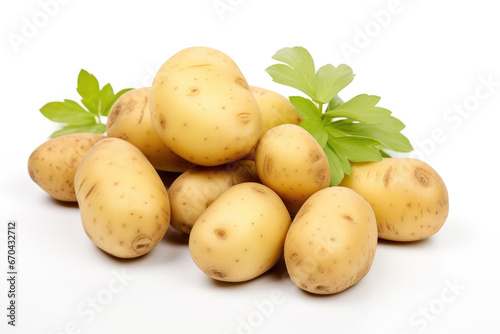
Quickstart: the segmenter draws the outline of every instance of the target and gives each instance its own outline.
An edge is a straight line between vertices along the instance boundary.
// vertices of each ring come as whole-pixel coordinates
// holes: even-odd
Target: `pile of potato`
[[[29,158],[28,167],[31,178],[56,200],[78,201],[84,230],[95,245],[106,252],[120,258],[133,258],[148,253],[159,243],[170,226],[189,235],[189,250],[194,263],[209,277],[220,281],[239,282],[253,279],[273,267],[283,255],[291,279],[301,289],[318,294],[332,294],[344,290],[360,281],[369,271],[375,255],[378,238],[397,241],[421,240],[435,234],[445,222],[448,212],[448,196],[445,184],[437,173],[424,162],[412,159],[390,158],[377,162],[356,163],[340,186],[331,187],[328,161],[321,147],[312,136],[298,125],[303,119],[284,96],[265,89],[249,86],[237,65],[224,53],[207,47],[191,47],[178,52],[159,69],[152,86],[130,91],[120,97],[113,106],[107,121],[107,136],[86,133],[67,135],[50,140],[38,147]],[[172,184],[163,184],[160,171],[178,173]]]

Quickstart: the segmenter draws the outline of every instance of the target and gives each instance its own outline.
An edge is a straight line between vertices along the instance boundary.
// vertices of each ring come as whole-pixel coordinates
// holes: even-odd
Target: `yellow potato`
[[[260,275],[273,267],[282,255],[285,237],[291,222],[290,217],[285,206],[279,197],[269,188],[261,184],[250,182],[233,186],[221,194],[203,213],[195,223],[189,238],[189,247],[192,258],[196,265],[207,275],[213,279],[230,282],[238,282],[250,280]]]
[[[151,119],[155,130],[166,145],[183,158],[195,164],[205,166],[215,166],[241,159],[247,155],[258,141],[261,127],[261,120],[259,108],[243,75],[235,63],[225,54],[214,49],[203,47],[192,47],[183,50],[171,57],[158,71],[153,82],[150,105]]]
[[[268,130],[282,124],[293,124],[298,125],[304,118],[295,109],[289,100],[284,96],[273,91],[258,87],[250,86],[252,92],[261,112],[262,124],[260,136],[261,136]]]
[[[330,183],[329,163],[325,154],[321,147],[313,137],[305,130],[297,125],[289,124],[283,124],[268,130],[262,137],[257,146],[255,160],[257,171],[261,182],[275,191],[283,200],[292,216],[299,210],[301,206],[312,194],[321,189],[328,187]]]
[[[332,294],[345,290],[360,281],[369,271],[373,262],[376,250],[377,240],[377,227],[374,213],[369,204],[357,193],[350,189],[342,187],[330,187],[321,190],[310,197],[302,207],[294,219],[286,237],[284,248],[284,256],[287,269],[291,279],[298,287],[306,291],[317,294]]]
[[[169,189],[169,196],[171,208],[171,226],[185,233],[189,233],[198,218],[213,202],[219,195],[232,186],[241,183],[255,181],[257,178],[256,172],[252,173],[250,165],[246,165],[249,162],[237,161],[225,165],[209,167],[195,166],[191,168],[179,176],[171,185]]]
[[[98,141],[105,138],[103,135],[88,133],[77,133],[65,135],[51,139],[41,145],[33,151],[28,160],[28,171],[32,180],[51,196],[56,199],[62,201],[77,202],[74,186],[74,177],[79,163],[86,152]]]
[[[396,241],[414,241],[424,239],[436,233],[445,223],[449,210],[449,204],[447,188],[439,174],[434,169],[424,162],[416,159],[402,158],[386,158],[379,162],[356,163],[352,165],[352,171],[350,175],[345,177],[341,185],[353,189],[362,195],[372,207],[377,219],[379,238]]]
[[[167,147],[156,133],[151,123],[149,107],[149,95],[151,90],[150,86],[129,91],[122,95],[113,105],[109,113],[107,121],[107,135],[110,137],[115,137],[123,139],[131,143],[139,149],[148,159],[155,168],[159,170],[171,172],[182,172],[187,170],[192,164],[180,157]]]
[[[157,172],[144,155],[134,146],[126,141],[116,138],[107,138],[92,147],[83,158],[77,170],[75,177],[75,186],[83,227],[87,235],[97,247],[110,254],[122,258],[131,258],[143,255],[152,250],[163,237],[169,225],[170,217],[170,210],[167,192]]]

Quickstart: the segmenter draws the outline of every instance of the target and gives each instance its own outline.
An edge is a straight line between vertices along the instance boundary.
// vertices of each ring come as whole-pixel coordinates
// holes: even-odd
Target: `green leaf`
[[[310,119],[305,118],[307,119],[302,120],[300,124],[299,125],[307,131],[314,137],[321,147],[323,147],[326,145],[328,138],[328,134],[325,130],[322,123],[317,121],[318,120]]]
[[[328,104],[326,111],[328,111],[334,109],[343,104],[344,104],[344,101],[337,95],[333,97]]]
[[[71,124],[72,125],[80,125],[95,124],[96,120],[94,115],[88,112],[76,102],[71,100],[66,100],[63,102],[51,102],[44,105],[40,110],[43,115],[54,122]]]
[[[400,133],[402,123],[393,117],[386,117],[385,122],[372,124],[362,123],[353,123],[347,120],[341,120],[333,123],[336,129],[343,132],[345,134],[357,136],[362,136],[372,138],[380,142],[385,147],[393,151],[400,152],[411,152],[413,148],[408,139],[404,135]]]
[[[372,123],[381,121],[391,114],[389,110],[375,106],[379,101],[381,97],[365,94],[361,94],[342,104],[333,109],[326,111],[324,114],[331,118],[342,117],[362,122],[368,122]]]
[[[106,130],[106,125],[104,124],[90,124],[88,125],[69,125],[65,126],[59,130],[56,131],[50,135],[50,138],[54,138],[60,136],[68,134],[77,133],[94,133],[101,134],[105,132]]]
[[[313,89],[306,84],[308,83],[304,83],[303,79],[301,75],[288,66],[281,64],[276,64],[267,68],[266,71],[272,77],[273,81],[281,84],[295,88],[304,93],[310,97],[313,98],[315,94]]]
[[[298,113],[305,117],[305,118],[316,119],[321,123],[321,110],[310,100],[303,97],[297,96],[290,96],[289,99],[292,104]]]
[[[40,110],[43,115],[52,121],[66,124],[63,128],[53,133],[51,137],[59,136],[64,134],[80,132],[105,133],[106,129],[106,125],[101,120],[101,116],[107,116],[114,102],[123,94],[133,88],[122,90],[115,94],[110,84],[106,84],[101,91],[99,88],[99,84],[95,76],[82,69],[79,74],[77,90],[82,99],[82,104],[89,110],[87,110],[76,102],[72,100],[67,99],[62,102],[50,102],[43,106]]]
[[[294,47],[292,48],[284,48],[276,52],[276,53],[272,58],[285,64],[276,64],[271,66],[266,69],[266,72],[272,77],[273,81],[282,84],[298,89],[313,99],[315,98],[316,91],[315,84],[315,69],[314,62],[309,52],[305,48],[299,47]]]
[[[82,69],[79,74],[78,79],[78,83],[77,90],[82,98],[82,102],[84,106],[88,108],[89,111],[96,115],[100,114],[99,113],[99,100],[100,92],[98,80],[91,74],[85,70]]]
[[[382,149],[380,149],[380,153],[383,158],[390,158],[393,157]]]
[[[328,141],[328,143],[339,155],[344,157],[350,161],[354,162],[375,161],[379,161],[383,158],[380,153],[379,142],[373,139],[365,137],[355,136],[331,138]]]
[[[354,77],[352,69],[348,66],[344,64],[335,67],[330,64],[328,64],[319,68],[315,76],[316,96],[316,101],[324,104],[328,103],[343,89],[351,83]]]
[[[329,163],[330,169],[330,185],[337,186],[343,180],[345,173],[343,166],[344,164],[340,158],[331,146],[327,144],[323,149],[327,157]],[[349,168],[350,170],[350,165]]]
[[[114,103],[114,99],[115,95],[113,91],[113,89],[109,83],[108,82],[102,89],[100,93],[100,114],[104,116],[108,115],[112,105]]]

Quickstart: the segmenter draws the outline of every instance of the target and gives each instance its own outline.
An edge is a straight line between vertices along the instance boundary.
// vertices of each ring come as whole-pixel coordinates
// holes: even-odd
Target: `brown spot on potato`
[[[273,158],[269,154],[265,156],[263,166],[263,173],[265,177],[269,177],[272,175],[273,167]]]
[[[314,163],[319,160],[321,159],[321,155],[320,154],[317,150],[314,150],[309,153],[309,157],[312,163]]]
[[[264,190],[264,188],[257,186],[253,186],[251,189],[258,193],[262,195],[266,195],[267,197],[268,193]]]
[[[195,96],[199,95],[200,91],[198,87],[192,87],[190,88],[189,88],[187,93],[185,94],[188,96]]]
[[[138,121],[139,125],[141,123],[145,112],[148,106],[148,96],[145,96],[143,100],[143,104],[141,109],[141,113]],[[149,112],[149,110],[146,111]]]
[[[221,279],[225,279],[229,275],[223,271],[216,269],[212,269],[208,270],[208,275],[212,277],[215,277]]]
[[[87,199],[94,190],[97,184],[96,182],[89,190],[85,196],[85,199]]]
[[[107,124],[108,129],[113,127],[114,124],[121,112],[121,103],[116,103],[112,108],[108,115]]]
[[[227,232],[223,229],[215,229],[214,232],[219,239],[226,240],[227,238]]]
[[[315,182],[319,184],[323,184],[326,178],[327,173],[326,169],[321,169],[317,171],[315,177]]]
[[[421,167],[415,169],[414,174],[415,178],[420,185],[424,187],[425,187],[429,186],[432,181],[432,175],[423,168],[419,168]]]
[[[246,112],[241,112],[243,113],[238,113],[237,115],[239,122],[243,124],[247,124],[251,122],[251,117],[250,113]]]
[[[182,71],[186,69],[194,68],[207,67],[211,66],[211,64],[207,63],[205,64],[200,64],[192,65],[181,69],[178,71]]]
[[[167,128],[166,127],[166,121],[163,115],[161,114],[159,115],[159,119],[160,127],[163,129]]]
[[[383,183],[385,188],[388,188],[390,182],[392,177],[392,166],[390,166],[385,173],[383,179]]]
[[[141,254],[145,252],[150,250],[151,248],[152,239],[148,236],[144,235],[139,235],[132,243],[132,249],[136,252]]]
[[[235,80],[235,83],[240,86],[244,88],[245,89],[249,89],[248,83],[247,83],[245,79],[239,76],[237,76]]]

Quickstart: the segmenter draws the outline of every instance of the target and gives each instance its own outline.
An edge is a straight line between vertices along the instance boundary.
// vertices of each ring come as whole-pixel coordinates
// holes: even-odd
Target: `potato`
[[[229,282],[238,282],[250,280],[262,274],[274,266],[283,253],[283,245],[287,231],[291,223],[291,219],[283,202],[271,189],[259,183],[249,182],[233,186],[221,194],[202,214],[194,225],[189,238],[189,248],[193,261],[205,274],[214,279]]]
[[[379,238],[396,241],[414,241],[424,239],[436,233],[444,224],[448,215],[449,203],[447,189],[442,179],[434,169],[424,162],[416,159],[402,158],[386,158],[379,162],[353,163],[351,175],[345,177],[341,185],[353,189],[359,193],[369,202],[375,213],[377,220]]]
[[[282,95],[270,90],[254,86],[250,86],[253,95],[257,103],[261,113],[262,123],[260,137],[268,130],[282,124],[293,124],[298,125],[303,120],[303,116],[298,113],[288,99]]]
[[[167,147],[156,133],[150,120],[149,102],[150,86],[129,91],[119,97],[110,110],[107,121],[107,135],[110,137],[115,137],[123,139],[131,143],[139,149],[148,159],[155,168],[159,170],[171,172],[184,172],[193,165],[191,163],[180,157]]]
[[[167,192],[157,172],[144,155],[134,146],[126,141],[116,138],[107,138],[92,147],[83,158],[77,170],[75,177],[75,186],[83,227],[87,235],[97,247],[114,256],[122,258],[134,258],[145,254],[152,250],[163,237],[169,225],[170,217],[170,210]]]
[[[247,167],[246,163],[241,161],[237,161],[225,165],[209,167],[195,166],[182,174],[172,183],[169,189],[169,197],[171,209],[171,226],[178,230],[189,234],[194,224],[199,217],[212,203],[219,195],[232,186],[241,183],[255,181],[257,178],[256,172],[252,173]]]
[[[151,118],[155,130],[166,145],[183,158],[195,164],[205,166],[215,166],[241,159],[247,155],[258,141],[261,127],[261,118],[259,108],[243,75],[235,63],[225,54],[214,49],[203,47],[192,47],[183,50],[171,57],[158,71],[153,82],[150,106]]]
[[[33,151],[28,160],[28,171],[32,180],[51,196],[55,199],[62,201],[77,202],[74,185],[74,177],[78,166],[84,154],[98,141],[105,138],[105,136],[91,133],[77,133],[65,135],[51,139],[41,145]]]
[[[284,248],[284,256],[287,269],[293,283],[303,290],[317,294],[333,294],[345,290],[360,281],[369,271],[373,262],[376,250],[377,240],[377,227],[374,212],[368,203],[357,193],[350,189],[342,187],[331,187],[320,190],[310,197],[302,207],[294,219],[286,237]]]
[[[301,206],[312,194],[321,189],[328,187],[330,183],[329,163],[325,154],[321,147],[313,137],[305,130],[297,125],[289,124],[283,124],[268,130],[261,138],[256,149],[255,162],[260,181],[275,191],[283,200],[292,216],[299,210]]]
[[[268,130],[282,124],[294,124],[299,125],[303,118],[295,109],[288,99],[277,93],[266,89],[253,86],[250,86],[253,95],[260,109],[262,122],[260,137]],[[244,158],[250,160],[254,160],[255,156],[255,146],[250,153]]]

